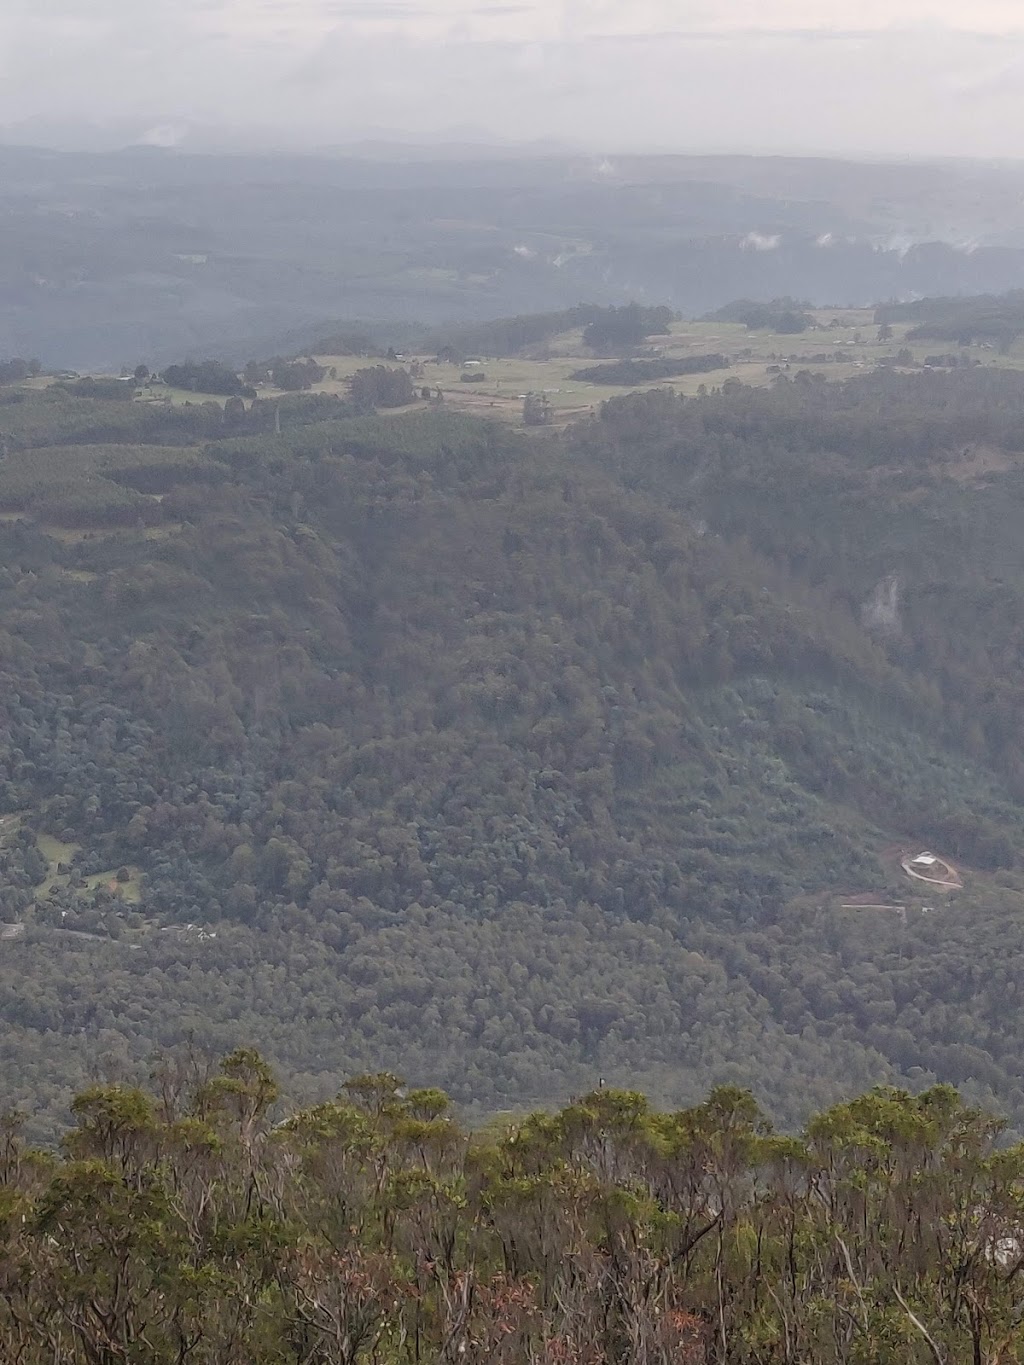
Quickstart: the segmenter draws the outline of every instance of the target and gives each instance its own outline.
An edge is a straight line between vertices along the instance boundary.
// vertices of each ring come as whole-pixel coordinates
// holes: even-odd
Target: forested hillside
[[[562,436],[530,437],[435,410],[365,417],[322,395],[271,404],[166,408],[17,389],[0,397],[0,909],[0,1050],[7,1098],[28,1108],[32,1135],[51,1135],[84,1077],[142,1075],[154,1050],[189,1037],[214,1050],[255,1042],[280,1066],[288,1094],[304,1103],[335,1092],[344,1074],[383,1066],[445,1089],[472,1114],[560,1101],[597,1083],[644,1085],[660,1103],[693,1103],[714,1083],[750,1086],[781,1124],[873,1084],[947,1081],[1022,1124],[1024,1027],[1013,1004],[1024,961],[1022,702],[1024,381],[1014,373],[974,370],[824,383],[802,374],[760,392],[737,385],[687,401],[659,391],[618,399]],[[908,882],[893,851],[924,847],[956,862],[964,890],[947,897]]]
[[[1022,1359],[1019,1293],[1024,1150],[1002,1145],[1002,1125],[939,1086],[917,1096],[884,1087],[813,1117],[799,1138],[777,1136],[748,1094],[720,1087],[692,1109],[658,1113],[640,1093],[595,1089],[554,1114],[535,1114],[472,1136],[454,1119],[449,1098],[436,1088],[409,1090],[387,1073],[356,1077],[329,1101],[300,1112],[281,1111],[273,1074],[256,1052],[240,1049],[213,1068],[182,1052],[159,1059],[151,1090],[93,1086],[74,1101],[74,1123],[59,1157],[27,1148],[15,1123],[4,1126],[0,1157],[0,1352],[21,1365],[350,1365],[472,1361],[476,1365],[845,1365],[942,1365],[970,1361],[1014,1365]]]

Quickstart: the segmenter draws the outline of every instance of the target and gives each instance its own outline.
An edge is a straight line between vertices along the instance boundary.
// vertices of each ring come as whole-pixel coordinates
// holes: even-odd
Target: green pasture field
[[[892,339],[880,342],[873,309],[819,309],[812,312],[816,327],[796,335],[749,329],[738,323],[687,321],[675,323],[667,336],[650,338],[646,347],[668,361],[719,352],[730,360],[728,368],[629,386],[595,384],[570,378],[574,371],[604,363],[583,350],[580,329],[558,336],[538,349],[535,358],[480,358],[485,381],[470,384],[461,382],[462,367],[438,363],[430,356],[405,356],[401,364],[417,366],[416,386],[441,387],[445,402],[459,410],[520,420],[524,393],[545,393],[557,422],[592,410],[608,399],[633,391],[666,387],[686,396],[713,390],[731,379],[760,388],[773,382],[779,373],[791,376],[802,368],[839,382],[873,370],[906,346],[918,365],[929,355],[961,352],[987,365],[1024,369],[1024,340],[1004,356],[981,344],[962,349],[934,341],[906,342],[911,324],[894,324]],[[360,357],[317,355],[318,364],[336,373],[336,379],[325,379],[314,391],[343,394],[350,376],[372,362]]]
[[[665,387],[687,396],[718,388],[730,379],[755,387],[768,386],[776,377],[775,364],[784,375],[804,368],[837,382],[869,372],[907,346],[917,364],[927,356],[959,349],[986,365],[1024,369],[1024,341],[1004,356],[982,346],[958,348],[934,341],[906,342],[910,324],[894,324],[892,340],[879,343],[872,309],[816,310],[817,329],[794,335],[746,329],[741,323],[677,322],[667,336],[650,341],[664,359],[681,359],[718,352],[730,359],[729,368],[626,386],[598,384],[571,379],[572,372],[602,363],[584,351],[579,330],[554,338],[542,348],[543,357],[481,358],[485,381],[463,384],[460,366],[436,363],[433,357],[406,355],[401,362],[375,362],[364,357],[317,354],[314,359],[337,378],[326,378],[311,391],[346,396],[348,379],[358,370],[376,363],[417,365],[416,387],[441,388],[445,403],[457,410],[515,422],[521,421],[523,394],[543,393],[551,404],[555,422],[565,422],[594,410],[603,402],[630,392]],[[174,393],[174,402],[225,402],[213,396]],[[260,397],[271,398],[286,395],[268,385],[260,389]],[[817,361],[813,357],[828,352],[828,361]]]
[[[163,403],[173,406],[199,406],[210,403],[223,407],[227,400],[224,395],[205,394],[186,389],[182,389],[163,384],[155,385],[146,384],[136,390],[136,401],[158,404]]]
[[[440,388],[445,403],[455,410],[520,423],[525,393],[545,394],[558,424],[595,410],[602,402],[628,392],[666,387],[686,396],[713,390],[732,379],[759,388],[805,368],[830,380],[841,381],[875,369],[906,347],[918,366],[930,355],[958,353],[985,365],[1024,370],[1024,338],[1003,355],[984,343],[961,348],[940,341],[906,341],[912,323],[893,323],[893,337],[880,342],[873,308],[812,309],[815,326],[802,334],[782,334],[766,330],[748,330],[743,324],[708,321],[680,321],[663,337],[652,337],[644,348],[669,361],[719,352],[729,360],[728,368],[628,386],[599,384],[571,379],[572,372],[604,363],[584,350],[581,329],[569,331],[536,348],[533,356],[504,358],[479,357],[485,379],[474,384],[461,382],[462,367],[438,363],[434,356],[405,354],[401,362],[379,362],[358,356],[315,355],[319,364],[334,375],[315,385],[312,391],[346,397],[349,378],[358,370],[377,363],[399,364],[414,369],[414,384],[435,391]],[[138,391],[136,402],[224,406],[225,397],[148,384]],[[267,384],[259,389],[261,399],[292,396]],[[0,474],[0,509],[9,507],[4,477]],[[31,380],[24,387],[39,387],[46,380]]]
[[[81,850],[81,845],[74,843],[66,843],[49,834],[38,834],[36,841],[40,853],[46,858],[49,865],[46,877],[35,889],[36,900],[44,900],[55,886],[67,884],[68,874],[58,873],[59,864],[69,864]]]
[[[39,833],[36,837],[36,846],[48,864],[46,876],[33,890],[36,902],[45,900],[54,888],[69,886],[70,873],[59,871],[61,865],[69,866],[81,851],[81,844],[66,842],[51,834]],[[138,904],[141,899],[141,871],[137,867],[128,866],[128,881],[117,882],[117,868],[108,869],[83,878],[80,894],[84,896],[101,887],[108,887],[126,904]],[[11,838],[23,824],[26,813],[20,812],[4,816],[0,822],[0,841]]]

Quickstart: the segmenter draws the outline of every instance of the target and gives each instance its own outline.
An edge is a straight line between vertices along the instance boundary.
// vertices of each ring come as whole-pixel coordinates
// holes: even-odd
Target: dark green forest
[[[358,354],[383,358],[397,346],[422,353],[432,353],[458,364],[472,356],[505,357],[528,353],[566,332],[581,328],[585,345],[603,353],[619,354],[640,345],[647,336],[667,331],[675,315],[668,306],[642,307],[634,303],[620,307],[583,304],[553,312],[523,314],[473,323],[451,323],[438,327],[412,324],[355,324],[333,335],[319,334],[308,349],[320,355]],[[656,375],[641,375],[641,379],[663,377]]]
[[[979,341],[1007,350],[1024,331],[1024,291],[1018,289],[997,295],[986,295],[925,298],[910,302],[882,304],[876,311],[876,319],[882,324],[900,321],[914,323],[907,335],[909,339],[932,339],[952,341],[964,345]]]
[[[1024,1126],[1024,1024],[1014,1005],[1024,965],[1024,560],[1024,379],[981,367],[952,373],[881,373],[834,386],[802,373],[759,391],[737,384],[685,401],[661,390],[616,399],[568,431],[525,433],[432,409],[376,416],[322,395],[178,408],[9,389],[0,394],[0,1046],[5,1102],[25,1108],[30,1140],[51,1139],[86,1080],[136,1082],[157,1052],[185,1041],[222,1053],[253,1043],[272,1060],[293,1103],[319,1103],[353,1072],[391,1068],[417,1087],[441,1085],[468,1117],[559,1103],[598,1084],[644,1088],[658,1105],[696,1105],[712,1084],[749,1088],[781,1127],[879,1083],[915,1090],[940,1082]],[[909,883],[893,850],[928,848],[957,864],[964,890],[948,897]]]
[[[579,369],[571,373],[570,378],[574,380],[603,384],[633,386],[688,374],[705,373],[729,367],[730,362],[726,356],[716,353],[678,358],[629,358],[613,363],[600,364]]]
[[[0,1352],[19,1365],[446,1365],[804,1365],[1019,1365],[1022,1355],[1020,1286],[1024,1149],[1006,1144],[1003,1125],[941,1086],[914,1095],[886,1086],[812,1116],[800,1136],[779,1136],[748,1093],[721,1086],[692,1108],[660,1113],[638,1092],[595,1089],[561,1108],[470,1133],[454,1117],[450,1098],[436,1088],[409,1089],[386,1072],[353,1077],[331,1099],[296,1113],[279,1105],[276,1078],[257,1052],[240,1048],[214,1067],[186,1050],[160,1056],[147,1089],[93,1085],[73,1100],[74,1122],[58,1155],[31,1148],[13,1118],[0,1130]]]
[[[749,329],[764,329],[786,334],[796,334],[806,331],[812,324],[809,302],[796,300],[787,297],[775,299],[769,302],[746,299],[735,300],[708,314],[709,320],[744,324]]]

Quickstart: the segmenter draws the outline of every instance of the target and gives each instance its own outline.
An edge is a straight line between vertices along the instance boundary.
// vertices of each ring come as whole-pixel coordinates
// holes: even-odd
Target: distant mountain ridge
[[[1024,286],[1024,171],[966,163],[908,165],[781,158],[489,154],[427,159],[342,154],[328,156],[196,155],[144,146],[115,153],[65,153],[7,147],[0,152],[0,356],[38,354],[48,365],[90,369],[143,361],[157,366],[188,352],[245,360],[252,352],[272,354],[289,335],[340,319],[414,320],[428,325],[571,307],[579,303],[664,302],[686,315],[701,315],[739,296],[765,300],[791,294],[822,304],[861,304],[933,294],[994,293]]]

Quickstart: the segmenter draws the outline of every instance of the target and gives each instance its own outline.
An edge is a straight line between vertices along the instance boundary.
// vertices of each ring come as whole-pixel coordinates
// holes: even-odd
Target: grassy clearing
[[[47,860],[53,864],[54,870],[60,862],[70,862],[77,853],[81,851],[81,844],[64,842],[51,835],[41,834],[37,836],[37,845],[40,851]]]
[[[171,539],[181,534],[185,525],[179,521],[164,523],[158,526],[147,527],[139,532],[143,539],[154,541],[162,541]]]
[[[156,404],[163,403],[173,406],[198,406],[211,403],[223,408],[227,400],[224,395],[205,394],[161,384],[162,385],[145,386],[138,391],[137,401]]]
[[[81,845],[62,841],[51,835],[39,834],[36,840],[39,851],[47,860],[49,866],[46,877],[35,889],[35,896],[37,900],[45,899],[55,887],[67,885],[69,879],[67,873],[61,873],[57,870],[61,864],[70,864],[73,859],[81,850]]]
[[[64,545],[73,546],[79,545],[87,541],[100,539],[104,537],[106,533],[103,528],[78,529],[47,524],[42,524],[40,528],[44,534]]]
[[[109,869],[85,878],[83,892],[92,892],[101,887],[110,891],[127,904],[138,904],[141,899],[141,871],[136,867],[128,865],[129,879],[123,882],[117,881],[117,868]]]
[[[0,816],[0,843],[6,843],[20,829],[27,812],[15,812]]]
[[[43,833],[37,836],[37,847],[48,863],[47,875],[35,889],[36,900],[44,900],[55,887],[67,888],[70,883],[70,873],[58,871],[61,865],[70,866],[82,849],[82,845],[62,841],[52,835]],[[85,877],[79,891],[82,896],[91,894],[98,888],[108,889],[127,904],[138,904],[141,899],[141,869],[130,865],[127,869],[129,876],[127,881],[121,882],[117,881],[118,868],[111,868]],[[21,816],[8,818],[20,822]]]
[[[156,526],[138,527],[126,527],[121,525],[99,526],[86,529],[60,526],[43,522],[39,527],[43,534],[67,546],[78,546],[88,542],[101,542],[116,536],[127,536],[153,541],[163,541],[172,539],[183,532],[183,523],[179,521],[168,521]],[[63,572],[66,577],[75,576],[75,571],[70,570]],[[87,581],[79,575],[79,581]]]

